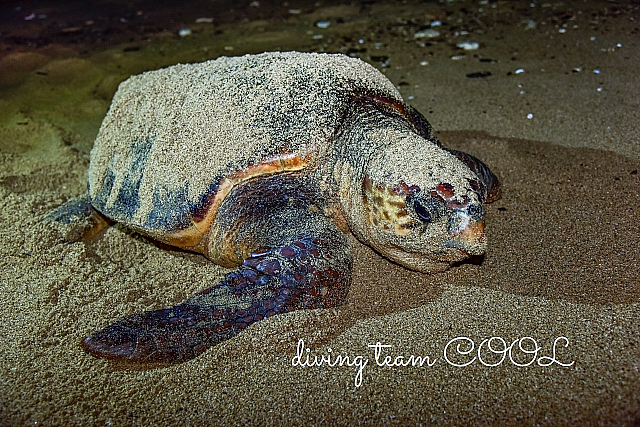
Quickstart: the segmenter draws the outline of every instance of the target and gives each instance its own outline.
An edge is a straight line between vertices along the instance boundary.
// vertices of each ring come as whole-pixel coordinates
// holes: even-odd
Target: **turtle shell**
[[[214,220],[217,210],[234,185],[257,176],[300,170],[323,160],[331,150],[332,138],[354,96],[363,91],[373,91],[386,98],[402,100],[396,88],[376,69],[360,60],[338,55],[289,52],[219,58],[205,63],[181,64],[131,77],[120,85],[100,129],[91,154],[88,183],[91,204],[106,216],[154,238],[181,247],[196,248]]]

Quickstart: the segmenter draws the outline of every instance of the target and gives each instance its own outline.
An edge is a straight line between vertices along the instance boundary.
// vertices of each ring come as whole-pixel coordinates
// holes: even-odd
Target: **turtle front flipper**
[[[177,363],[192,359],[210,347],[234,336],[253,323],[273,315],[300,309],[333,307],[344,302],[350,284],[351,268],[351,255],[345,236],[341,233],[325,233],[314,236],[307,234],[282,240],[280,244],[259,249],[253,252],[236,271],[226,275],[222,281],[174,307],[132,315],[110,325],[82,341],[85,350],[98,357],[135,362]]]

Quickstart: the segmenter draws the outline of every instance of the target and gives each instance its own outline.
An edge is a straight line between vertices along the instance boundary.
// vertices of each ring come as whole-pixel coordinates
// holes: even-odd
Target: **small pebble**
[[[318,21],[316,24],[317,27],[323,29],[328,28],[330,25],[330,21]]]
[[[289,9],[288,13],[289,12],[291,14],[301,14],[302,12],[302,10],[300,9]]]
[[[198,23],[211,23],[213,22],[213,18],[209,17],[199,17],[201,18],[197,18],[195,22]]]
[[[187,28],[181,28],[178,33],[180,37],[183,37],[190,36],[192,33],[191,29]]]
[[[430,23],[432,24],[429,24],[433,27],[437,26],[441,26],[442,24],[442,22],[438,20],[436,20]]]
[[[566,33],[566,29],[565,28],[561,28],[557,31],[560,33]]]
[[[598,69],[594,69],[593,72],[595,74],[600,74],[600,70]]]
[[[520,74],[525,72],[525,69],[521,68],[516,70],[515,69],[515,74]]]
[[[25,20],[29,21],[34,19],[36,17],[35,13],[31,13],[30,15],[24,17],[24,21]]]
[[[258,1],[254,1],[249,4],[250,7],[254,7],[256,8],[260,6],[260,3]]]
[[[602,87],[598,87],[597,90],[598,92],[602,92],[603,88]]]
[[[577,73],[582,71],[582,67],[574,67],[572,70],[572,71]]]
[[[457,44],[457,47],[468,51],[472,50],[476,50],[480,47],[478,42],[464,41]]]
[[[450,59],[455,60],[461,60],[466,58],[466,55],[454,55],[450,57],[452,58]]]
[[[440,36],[440,32],[432,29],[428,29],[420,31],[419,31],[414,34],[414,38],[432,38]]]
[[[323,35],[319,34],[314,34],[311,39],[318,40],[323,38]]]
[[[527,119],[531,119],[533,118],[533,114],[531,113],[530,113],[526,115]]]
[[[425,66],[429,64],[428,61],[422,61],[419,63],[421,66]]]

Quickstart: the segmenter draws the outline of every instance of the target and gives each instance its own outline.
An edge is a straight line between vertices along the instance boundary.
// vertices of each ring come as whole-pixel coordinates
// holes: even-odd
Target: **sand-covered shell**
[[[299,170],[321,161],[331,147],[333,137],[353,96],[360,91],[374,91],[382,96],[401,100],[400,94],[384,75],[364,62],[341,55],[282,53],[275,52],[241,57],[225,57],[198,64],[181,64],[131,77],[120,85],[101,127],[92,151],[88,182],[90,201],[104,215],[157,239],[183,247],[195,247],[211,224],[217,209],[233,186],[255,176],[274,174],[287,170]]]

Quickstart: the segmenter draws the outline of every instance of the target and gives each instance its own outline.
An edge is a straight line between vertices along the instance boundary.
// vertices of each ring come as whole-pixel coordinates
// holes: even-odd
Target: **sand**
[[[42,37],[42,45],[20,43],[19,31],[8,25],[2,33],[0,63],[0,237],[0,425],[89,425],[440,424],[637,425],[640,421],[640,286],[637,213],[640,188],[640,134],[638,127],[640,44],[637,34],[640,10],[623,2],[538,2],[455,2],[442,4],[394,3],[320,7],[297,14],[262,5],[259,18],[205,26],[188,21],[166,24],[167,31],[136,33],[129,18],[130,38],[123,44]],[[40,221],[52,208],[85,191],[89,151],[117,84],[131,74],[172,64],[276,49],[352,53],[380,68],[399,88],[404,98],[426,115],[446,145],[472,153],[486,161],[503,181],[503,198],[486,208],[489,248],[485,256],[432,276],[408,271],[357,245],[353,284],[346,305],[335,309],[300,311],[262,321],[193,360],[176,366],[137,368],[96,359],[79,348],[80,338],[124,315],[177,303],[217,280],[226,271],[198,255],[166,248],[116,225],[90,244],[70,242],[63,229],[43,226]],[[439,39],[417,39],[413,36],[430,19],[442,19]],[[343,360],[343,366],[308,366],[306,355]],[[479,41],[480,50],[467,52],[454,48],[462,40]],[[178,38],[177,29],[192,25],[191,37]],[[467,78],[466,74],[489,71],[491,77]],[[313,25],[321,19],[332,22],[325,30]],[[296,358],[301,338],[304,343],[301,360]],[[498,352],[515,342],[511,354]],[[36,19],[32,25],[51,29]]]

